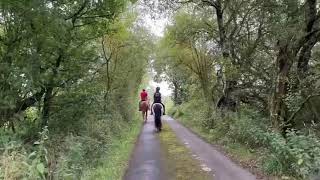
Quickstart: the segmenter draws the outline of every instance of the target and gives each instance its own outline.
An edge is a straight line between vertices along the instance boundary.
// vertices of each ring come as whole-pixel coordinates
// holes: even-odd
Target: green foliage
[[[240,152],[241,149],[247,149],[258,152],[262,151],[263,154],[261,159],[257,159],[261,165],[261,167],[266,173],[274,175],[281,175],[286,174],[292,176],[300,177],[304,179],[309,178],[310,176],[318,174],[319,170],[320,148],[320,142],[317,136],[311,135],[306,135],[299,132],[289,131],[286,138],[285,138],[279,133],[272,131],[266,127],[268,120],[255,111],[251,110],[250,108],[242,109],[240,113],[231,114],[229,113],[214,113],[212,117],[207,117],[207,112],[199,110],[194,104],[199,104],[199,102],[192,101],[174,108],[170,110],[176,118],[181,119],[188,127],[198,127],[206,138],[211,141],[226,146],[227,151],[232,153],[239,158],[248,159],[248,157],[253,158],[250,154]],[[245,146],[245,148],[238,148],[237,142]],[[214,122],[213,126],[209,129],[211,122]]]
[[[47,178],[48,172],[48,152],[45,144],[48,139],[48,131],[45,127],[41,133],[40,132],[40,137],[39,141],[34,142],[34,146],[30,154],[24,149],[22,145],[13,141],[7,143],[9,144],[4,144],[3,150],[3,154],[0,159],[0,177],[3,179],[35,179],[43,180]]]
[[[278,159],[278,158],[273,155],[270,155],[265,158],[264,159],[263,166],[263,170],[268,174],[282,174],[284,173],[284,169],[285,169],[282,164]]]
[[[319,174],[319,126],[320,122],[319,99],[319,39],[310,34],[320,27],[314,20],[320,11],[316,1],[279,1],[275,0],[259,2],[246,0],[236,1],[201,1],[195,0],[182,3],[178,0],[173,1],[161,0],[160,2],[170,7],[179,7],[179,11],[174,14],[172,22],[167,28],[163,38],[159,41],[157,57],[153,65],[157,73],[156,80],[166,79],[172,85],[174,106],[169,110],[172,115],[180,119],[191,128],[196,127],[207,139],[226,146],[227,151],[250,156],[250,151],[259,154],[254,158],[261,162],[260,167],[270,174],[280,175],[287,174],[305,179],[315,174]],[[182,89],[186,94],[180,93]],[[257,157],[266,157],[262,159]]]
[[[82,179],[118,179],[122,179],[125,169],[126,168],[132,151],[134,147],[134,143],[136,138],[140,131],[140,121],[131,122],[126,128],[122,129],[123,133],[119,134],[119,137],[112,139],[109,143],[109,148],[105,151],[100,164],[99,167],[92,170],[87,171],[83,174]]]
[[[112,169],[118,172],[118,177],[124,170],[123,162],[127,160],[118,158],[122,156],[127,157],[133,143],[132,138],[125,147],[119,146],[114,146],[116,140],[124,142],[128,134],[135,136],[137,131],[136,114],[137,94],[148,64],[153,47],[152,38],[147,31],[136,22],[136,12],[126,11],[128,3],[135,1],[120,0],[92,1],[83,0],[67,1],[38,1],[34,0],[26,2],[13,0],[0,2],[0,121],[1,130],[0,147],[3,152],[1,156],[0,175],[5,179],[80,179],[93,171],[110,158],[108,152],[120,150],[121,154],[117,154],[113,162],[122,164],[117,166]],[[50,132],[38,133],[45,125]],[[12,133],[9,128],[15,129],[16,133]],[[102,166],[110,169],[111,164]],[[44,136],[50,138],[44,142]],[[8,149],[10,144],[16,145]],[[36,141],[38,145],[32,145]]]
[[[211,38],[212,34],[208,30],[209,26],[207,20],[203,19],[205,15],[200,13],[199,17],[191,13],[187,13],[181,9],[175,16],[174,19],[173,24],[167,27],[164,37],[159,41],[157,49],[159,49],[156,55],[156,61],[153,62],[153,66],[157,73],[156,78],[158,80],[166,80],[170,83],[170,87],[174,90],[172,95],[175,104],[180,104],[184,101],[187,101],[190,93],[189,86],[194,83],[200,83],[202,88],[200,90],[204,97],[211,99],[212,95],[211,92],[215,77],[211,77],[214,74],[213,69],[216,62],[210,55],[212,42],[207,42],[207,40]],[[164,77],[162,79],[158,77]]]

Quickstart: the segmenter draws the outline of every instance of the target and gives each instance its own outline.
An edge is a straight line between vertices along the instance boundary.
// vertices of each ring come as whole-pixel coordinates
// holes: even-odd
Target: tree
[[[1,99],[5,99],[2,106],[1,113],[5,115],[3,119],[7,121],[15,114],[23,111],[41,101],[42,101],[42,126],[47,125],[50,115],[52,100],[56,95],[60,89],[78,82],[87,72],[92,63],[98,60],[96,48],[94,40],[100,37],[107,32],[113,20],[122,10],[126,1],[93,1],[84,0],[80,1],[31,1],[27,2],[15,1],[2,1],[0,5],[2,26],[1,41],[1,61],[4,66],[1,70]]]
[[[273,125],[276,129],[281,129],[285,130],[288,125],[288,119],[290,115],[288,113],[288,108],[284,102],[285,98],[288,94],[290,74],[291,69],[293,65],[297,65],[297,77],[290,77],[293,78],[297,78],[298,82],[302,80],[301,78],[306,77],[306,73],[307,73],[312,50],[315,45],[319,40],[319,27],[318,22],[319,20],[316,0],[307,0],[302,4],[298,1],[286,1],[281,4],[274,3],[279,6],[284,6],[288,11],[282,15],[287,18],[285,21],[281,21],[277,24],[279,28],[283,27],[287,27],[286,33],[275,37],[277,37],[277,47],[278,51],[276,63],[276,68],[277,68],[275,85],[270,112]]]
[[[211,42],[215,48],[211,48],[211,58],[215,59],[217,67],[217,82],[222,90],[222,96],[219,97],[218,106],[230,109],[237,104],[244,103],[255,104],[266,109],[268,108],[274,129],[281,130],[285,130],[288,125],[294,122],[288,122],[294,110],[286,106],[289,96],[298,98],[302,95],[304,100],[311,91],[304,88],[307,83],[302,81],[311,75],[309,73],[310,59],[312,59],[312,50],[318,41],[318,11],[316,5],[317,1],[312,0],[307,0],[303,2],[297,1],[268,1],[270,2],[244,0],[233,2],[226,0],[220,0],[204,1],[200,0],[188,1],[160,1],[170,7],[183,9],[185,6],[188,11],[192,10],[196,12],[192,14],[193,18],[200,17],[207,26],[205,32],[211,32],[209,37],[205,42]],[[203,31],[202,27],[196,30]],[[272,99],[268,98],[272,93]],[[291,68],[295,66],[295,71]],[[277,62],[272,61],[276,58]],[[274,74],[275,67],[277,72]],[[194,28],[190,26],[189,30]]]
[[[195,19],[187,13],[181,13],[176,16],[175,19],[174,25],[168,28],[165,38],[161,43],[160,49],[162,49],[161,54],[159,54],[157,58],[162,58],[165,60],[162,64],[166,70],[172,71],[172,73],[168,74],[170,80],[173,86],[177,87],[181,86],[177,80],[177,78],[186,77],[189,75],[186,73],[177,74],[182,71],[187,70],[191,71],[195,75],[196,75],[201,84],[203,95],[209,104],[211,104],[214,102],[213,98],[211,82],[213,78],[211,76],[214,62],[211,58],[210,53],[210,48],[212,48],[212,44],[205,42],[209,35],[205,30],[207,25],[200,20],[202,19]],[[179,89],[175,89],[176,97]]]

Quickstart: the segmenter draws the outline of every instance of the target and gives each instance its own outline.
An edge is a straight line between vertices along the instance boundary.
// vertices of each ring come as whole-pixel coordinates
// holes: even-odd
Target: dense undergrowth
[[[31,131],[26,131],[15,134],[9,131],[1,131],[0,146],[1,155],[0,158],[0,179],[93,179],[121,179],[125,169],[136,137],[139,131],[140,126],[135,115],[131,122],[127,122],[120,118],[111,117],[108,119],[97,120],[96,122],[88,122],[84,121],[83,123],[92,123],[87,129],[77,133],[69,131],[66,133],[62,132],[58,133],[53,129],[44,128],[42,132],[38,133],[35,130],[31,136],[35,138],[30,143],[29,139]]]
[[[21,179],[54,179],[121,179],[125,169],[136,137],[140,128],[139,117],[135,107],[137,100],[135,96],[140,81],[130,89],[125,88],[120,91],[111,92],[108,96],[108,100],[107,104],[100,94],[99,81],[93,81],[79,86],[66,93],[61,94],[55,98],[50,120],[47,126],[41,130],[39,127],[41,117],[39,111],[36,107],[29,108],[25,113],[21,121],[16,122],[16,133],[12,132],[9,128],[2,128],[0,132],[0,149],[1,153],[0,160],[0,179],[12,180]],[[123,77],[121,83],[126,83],[133,80]],[[119,102],[119,97],[123,96],[123,94],[128,94],[120,100]]]
[[[170,109],[170,114],[181,121],[187,126],[192,129],[212,143],[222,145],[224,150],[244,165],[257,164],[259,169],[268,175],[280,176],[289,178],[308,179],[318,175],[320,168],[320,144],[319,137],[311,133],[307,134],[297,131],[288,132],[286,139],[279,133],[273,131],[269,128],[267,119],[255,111],[249,108],[242,108],[238,113],[232,113],[228,112],[223,115],[219,112],[208,113],[204,106],[194,106],[197,104],[205,104],[199,100],[194,100]]]

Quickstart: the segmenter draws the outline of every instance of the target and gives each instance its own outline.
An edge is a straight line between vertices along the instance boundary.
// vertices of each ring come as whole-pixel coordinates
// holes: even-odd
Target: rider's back
[[[146,101],[148,96],[147,92],[146,91],[142,91],[140,94],[141,101]]]
[[[154,97],[154,103],[161,103],[161,93],[159,92],[155,92]]]

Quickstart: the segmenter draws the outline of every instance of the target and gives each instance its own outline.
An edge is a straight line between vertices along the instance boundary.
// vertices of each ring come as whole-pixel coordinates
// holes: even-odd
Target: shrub
[[[47,128],[43,128],[45,129],[40,133],[40,140],[34,143],[35,147],[33,152],[29,154],[27,152],[20,143],[17,143],[13,141],[5,145],[3,154],[0,158],[0,175],[1,179],[33,179],[38,180],[42,179],[44,180],[48,174],[48,165],[47,150],[45,146],[45,142],[47,141],[48,137],[48,132]]]
[[[280,133],[268,130],[262,126],[257,123],[256,120],[249,117],[243,117],[239,119],[232,125],[228,134],[239,142],[246,144],[252,147],[258,147],[262,146],[267,149],[270,155],[264,159],[263,166],[266,171],[271,174],[279,175],[284,173],[287,174],[293,174],[299,177],[306,178],[311,175],[319,172],[320,168],[320,143],[318,138],[312,135],[307,135],[297,132],[292,131],[288,132],[285,139]]]
[[[268,126],[268,119],[254,110],[249,108],[243,108],[238,112],[236,113],[213,111],[208,115],[208,111],[199,107],[193,105],[200,102],[198,101],[191,101],[177,107],[175,115],[180,114],[179,111],[183,111],[183,117],[180,118],[188,125],[200,127],[202,126],[207,138],[224,144],[232,142],[233,143],[237,142],[246,145],[248,148],[259,149],[263,148],[266,155],[262,160],[262,167],[266,173],[276,175],[288,174],[305,179],[320,172],[320,144],[319,140],[315,135],[307,134],[303,134],[302,132],[292,131],[288,132],[286,139],[278,132],[272,131]]]

